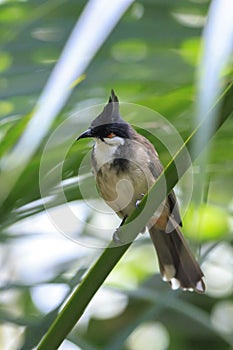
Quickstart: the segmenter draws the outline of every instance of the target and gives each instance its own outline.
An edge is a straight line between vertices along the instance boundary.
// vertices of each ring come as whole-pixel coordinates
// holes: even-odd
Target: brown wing
[[[168,199],[170,210],[176,222],[182,227],[182,222],[179,210],[178,204],[174,191],[171,191],[169,195],[168,194]]]
[[[163,170],[163,167],[160,161],[157,153],[153,145],[146,138],[141,135],[140,134],[140,139],[136,140],[142,143],[144,143],[143,144],[147,150],[147,154],[148,154],[150,160],[149,164],[149,168],[155,180],[161,174]],[[168,202],[170,210],[176,222],[181,226],[182,226],[182,222],[178,206],[178,204],[174,191],[171,191],[169,195],[168,196]]]

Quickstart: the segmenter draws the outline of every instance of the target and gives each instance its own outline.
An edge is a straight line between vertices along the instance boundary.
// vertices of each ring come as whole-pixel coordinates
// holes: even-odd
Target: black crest
[[[113,90],[111,90],[111,95],[107,104],[104,109],[91,124],[90,129],[93,137],[98,137],[102,139],[106,137],[112,133],[123,138],[130,138],[131,133],[131,129],[130,125],[121,118],[119,111],[119,101]]]
[[[101,114],[99,114],[95,120],[91,123],[91,128],[94,128],[105,124],[122,123],[126,123],[121,117],[119,111],[119,101],[113,90],[111,90],[111,95],[109,99],[108,103],[104,108],[104,109]]]

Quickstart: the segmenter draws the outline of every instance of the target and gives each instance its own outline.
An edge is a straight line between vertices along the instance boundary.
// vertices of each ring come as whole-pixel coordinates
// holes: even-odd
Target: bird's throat
[[[99,140],[96,140],[93,151],[93,156],[95,160],[97,168],[99,169],[100,168],[107,163],[111,165],[114,161],[115,160],[118,147],[124,144],[124,139],[118,137],[117,140],[109,139],[104,139],[104,141]]]

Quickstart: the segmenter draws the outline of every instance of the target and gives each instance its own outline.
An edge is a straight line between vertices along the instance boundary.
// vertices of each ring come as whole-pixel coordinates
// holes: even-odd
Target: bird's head
[[[121,117],[119,113],[119,101],[113,90],[111,90],[111,95],[107,104],[104,108],[102,112],[94,119],[89,128],[80,135],[77,140],[84,138],[95,138],[113,145],[117,140],[130,138],[131,130],[132,129],[129,124],[124,121]]]

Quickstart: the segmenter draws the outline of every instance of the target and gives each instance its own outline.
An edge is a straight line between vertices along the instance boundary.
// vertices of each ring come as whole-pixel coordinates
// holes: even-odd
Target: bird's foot
[[[135,204],[136,208],[138,208],[141,201],[141,199],[138,199]],[[144,195],[142,192],[141,195],[142,199]]]
[[[139,205],[141,201],[142,200],[137,200],[135,205],[138,210]],[[146,227],[144,227],[141,232],[141,234],[144,234],[146,230]],[[143,199],[144,194],[142,193],[141,195]]]
[[[115,243],[120,244],[124,244],[124,242],[120,239],[119,234],[121,231],[121,227],[125,222],[127,218],[127,216],[125,216],[122,221],[120,225],[115,231],[112,238]]]
[[[119,238],[119,234],[121,231],[120,227],[118,227],[115,231],[112,238],[115,243],[121,245],[119,244],[124,244],[124,243],[120,237]]]

